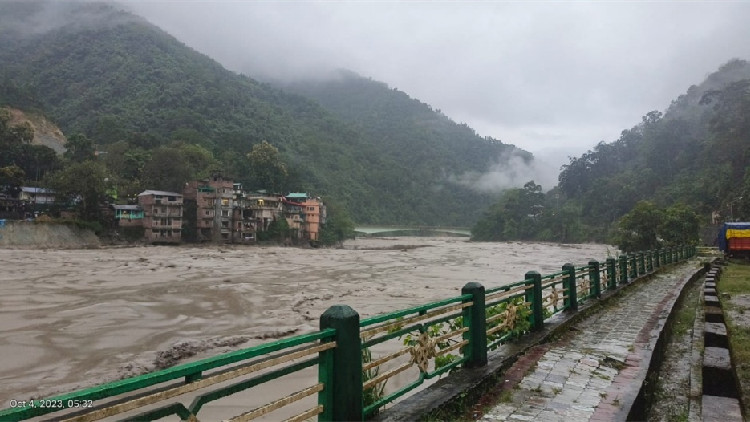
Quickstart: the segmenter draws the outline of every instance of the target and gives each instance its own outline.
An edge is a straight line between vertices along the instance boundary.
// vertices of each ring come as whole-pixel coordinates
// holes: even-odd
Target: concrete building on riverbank
[[[195,239],[188,239],[200,242],[210,241],[217,243],[227,243],[232,241],[234,205],[234,181],[224,179],[219,175],[215,175],[210,178],[188,182],[183,191],[188,210],[186,217],[190,224],[195,225],[189,229],[195,229]]]
[[[147,190],[138,195],[138,202],[143,211],[144,241],[151,243],[180,243],[182,239],[183,205],[183,195],[179,193],[151,190]]]

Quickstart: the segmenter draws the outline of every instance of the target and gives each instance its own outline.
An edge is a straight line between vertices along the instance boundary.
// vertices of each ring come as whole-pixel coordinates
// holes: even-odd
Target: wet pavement
[[[531,349],[506,372],[503,388],[506,393],[500,403],[485,412],[481,421],[602,421],[625,420],[645,380],[654,347],[668,315],[682,288],[699,267],[699,262],[694,259],[678,265],[668,272],[654,275],[651,279],[639,281],[612,300],[601,311],[587,317],[571,326],[570,333],[564,339],[540,345]]]

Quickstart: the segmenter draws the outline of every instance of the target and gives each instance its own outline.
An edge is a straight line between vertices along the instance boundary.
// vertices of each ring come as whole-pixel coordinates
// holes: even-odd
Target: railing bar
[[[555,273],[554,273],[542,276],[542,280],[559,276],[567,274],[564,272],[557,272]]]
[[[297,336],[267,344],[252,347],[216,356],[134,377],[103,384],[83,390],[57,396],[48,399],[66,403],[70,400],[102,399],[134,391],[140,389],[208,370],[260,356],[287,348],[335,336],[335,329],[326,329],[319,332]],[[0,419],[10,415],[20,415],[21,419],[42,415],[62,410],[54,408],[43,408],[36,406],[23,409],[11,409],[0,412]]]
[[[170,389],[165,390],[104,408],[69,419],[70,422],[82,422],[93,421],[118,414],[141,407],[204,388],[208,386],[223,382],[299,358],[330,349],[336,346],[336,342],[329,342],[307,349],[263,361],[252,365],[221,373]]]
[[[418,315],[405,319],[378,326],[361,332],[360,337],[364,339],[368,339],[374,335],[381,332],[387,331],[394,327],[398,327],[417,322],[426,320],[445,313],[461,309],[467,307],[472,306],[474,302],[466,302],[439,309],[432,310],[422,315]]]
[[[453,361],[437,369],[431,373],[425,375],[427,379],[431,379],[442,374],[467,361],[468,359],[466,357]]]
[[[435,343],[437,343],[448,339],[457,335],[459,335],[469,331],[469,327],[463,327],[463,328],[453,331],[447,333],[438,337],[434,338]]]
[[[491,302],[486,302],[485,307],[488,308],[492,306],[495,306],[502,303],[506,303],[517,298],[522,298],[526,296],[522,293],[518,293],[514,295],[509,297],[498,300],[497,299]]]
[[[435,302],[420,306],[414,307],[399,311],[367,318],[360,321],[360,327],[364,327],[386,321],[406,315],[420,312],[421,311],[432,309],[473,298],[471,295],[466,294],[461,296],[448,299],[441,301]]]
[[[469,340],[464,340],[451,346],[447,348],[443,349],[436,353],[436,356],[441,356],[448,353],[461,347],[469,344]]]
[[[319,405],[306,411],[298,415],[288,418],[283,422],[299,422],[304,421],[318,414],[322,413],[324,409],[323,405]]]
[[[393,338],[398,337],[406,333],[419,329],[425,325],[429,326],[445,322],[456,318],[462,316],[461,312],[443,316],[443,317],[428,321],[427,323],[423,324],[418,323],[407,327],[403,327],[397,330],[376,338],[363,341],[361,345],[362,348],[369,347],[382,343]]]
[[[504,329],[508,328],[506,325],[502,324],[501,324],[486,331],[486,335],[489,336]]]
[[[410,352],[410,348],[404,348],[399,351],[385,356],[374,361],[372,361],[367,364],[363,366],[362,371],[366,371],[374,367],[380,366],[384,363],[408,353]]]
[[[488,288],[485,292],[486,295],[493,294],[500,291],[505,290],[519,286],[525,285],[528,283],[534,281],[532,280],[523,280],[521,281],[512,283],[497,287],[489,289]]]
[[[278,409],[289,404],[302,399],[323,390],[325,384],[319,383],[316,385],[312,386],[290,395],[274,401],[266,405],[257,408],[230,419],[231,422],[244,422],[249,421]]]
[[[369,380],[363,384],[363,391],[373,387],[379,383],[408,369],[413,366],[413,362],[410,362],[402,365],[392,370],[378,376]]]
[[[417,387],[424,382],[425,377],[424,373],[420,372],[418,379],[410,384],[395,392],[387,396],[382,398],[374,403],[368,406],[363,409],[363,413],[364,417],[369,417],[375,410],[388,403],[396,399]]]
[[[491,294],[487,294],[485,297],[486,302],[493,300],[497,297],[501,297],[505,295],[510,295],[533,288],[533,285],[524,285],[522,286],[516,287],[512,289],[504,291]]]
[[[506,316],[504,313],[501,313],[486,319],[486,323],[489,324],[498,320],[501,319]]]

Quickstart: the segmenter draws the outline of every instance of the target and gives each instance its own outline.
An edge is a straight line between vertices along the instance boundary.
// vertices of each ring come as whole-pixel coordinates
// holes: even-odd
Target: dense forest
[[[601,142],[582,156],[573,158],[563,168],[556,188],[544,195],[533,182],[522,189],[510,190],[487,211],[474,228],[474,237],[479,240],[528,239],[563,241],[611,241],[629,250],[689,241],[697,242],[698,227],[709,225],[714,220],[750,219],[750,64],[743,60],[733,59],[673,101],[665,112],[649,111],[636,126],[622,131],[620,138],[610,143]],[[640,240],[634,238],[635,233],[644,234]],[[692,235],[687,239],[683,236],[686,232]]]
[[[307,191],[335,200],[359,223],[465,226],[472,224],[495,198],[456,182],[456,176],[468,172],[484,172],[502,157],[516,153],[531,161],[531,155],[498,141],[477,136],[469,127],[455,123],[430,107],[382,84],[352,76],[350,84],[327,96],[329,109],[318,104],[327,98],[306,95],[317,89],[282,89],[227,70],[209,58],[193,50],[146,21],[109,5],[71,2],[1,2],[0,7],[0,105],[44,114],[69,136],[94,146],[104,172],[122,200],[146,188],[178,191],[185,181],[219,171],[250,189],[285,191]],[[278,150],[286,171],[269,186],[248,158],[253,149],[265,141]],[[333,111],[334,102],[348,100]]]

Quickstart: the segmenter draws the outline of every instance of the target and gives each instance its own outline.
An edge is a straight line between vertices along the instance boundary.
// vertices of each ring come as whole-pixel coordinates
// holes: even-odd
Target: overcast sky
[[[444,112],[455,121],[468,124],[481,135],[494,137],[557,163],[567,162],[567,155],[580,155],[600,141],[615,141],[623,129],[632,127],[650,110],[664,110],[672,100],[732,58],[750,59],[750,2],[727,2],[639,1],[617,2],[384,1],[154,1],[128,2],[133,10],[195,49],[214,58],[230,69],[259,78],[311,77],[335,68],[346,68],[394,87]]]

